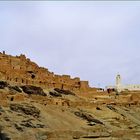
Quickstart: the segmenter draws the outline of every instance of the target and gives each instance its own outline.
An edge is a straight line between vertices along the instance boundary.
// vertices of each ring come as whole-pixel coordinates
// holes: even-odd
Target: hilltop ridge
[[[67,90],[69,90],[80,93],[84,93],[91,92],[96,90],[96,88],[93,88],[89,87],[88,81],[81,81],[79,77],[71,78],[71,76],[69,75],[58,75],[51,72],[46,68],[42,67],[40,67],[34,62],[33,62],[28,58],[26,58],[26,56],[22,54],[19,56],[15,56],[7,55],[3,50],[3,53],[0,53],[0,78],[1,80],[5,80],[11,83],[15,83],[19,85],[24,85],[22,84],[39,86],[45,88],[57,88]]]

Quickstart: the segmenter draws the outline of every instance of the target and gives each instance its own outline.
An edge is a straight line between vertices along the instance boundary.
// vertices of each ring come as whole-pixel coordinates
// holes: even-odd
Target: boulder
[[[104,124],[102,122],[96,119],[91,115],[81,111],[78,111],[74,112],[75,115],[83,119],[88,121],[89,123],[92,122],[96,123],[97,124]]]
[[[50,91],[49,94],[52,96],[57,97],[61,97],[63,96],[59,93],[54,91]]]
[[[63,90],[58,88],[54,88],[55,91],[61,94],[68,95],[74,95],[76,94],[68,90]]]
[[[34,105],[24,104],[26,103],[22,104],[18,104],[14,103],[15,104],[10,104],[10,109],[17,112],[27,114],[25,115],[30,115],[34,117],[39,118],[40,114],[40,110],[33,106]]]
[[[8,83],[5,81],[0,81],[0,89],[3,89],[8,86]]]
[[[23,91],[19,88],[21,87],[15,86],[8,86],[9,89],[12,90],[16,91],[20,93]]]
[[[22,90],[26,93],[29,94],[33,94],[37,95],[46,96],[46,94],[41,87],[38,87],[30,85],[24,85],[26,86],[21,86]]]

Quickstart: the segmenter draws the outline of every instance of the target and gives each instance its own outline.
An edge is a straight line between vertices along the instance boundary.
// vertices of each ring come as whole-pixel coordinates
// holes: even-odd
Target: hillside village
[[[81,81],[79,77],[72,78],[68,75],[57,75],[52,72],[51,72],[46,68],[40,67],[35,63],[29,60],[31,59],[27,58],[26,57],[26,56],[22,54],[19,56],[13,57],[15,56],[7,55],[3,50],[3,53],[0,53],[0,77],[2,80],[6,80],[13,83],[21,85],[23,84],[29,85],[33,85],[40,86],[44,88],[58,88],[66,90],[70,90],[76,92],[87,92],[91,91],[91,92],[96,90],[96,88],[93,88],[89,87],[88,81]]]
[[[52,72],[49,72],[48,69],[40,67],[24,55],[16,56],[7,55],[4,51],[3,53],[0,53],[0,140],[75,140],[73,139],[86,140],[94,139],[101,140],[140,140],[140,91],[127,91],[125,90],[118,93],[115,89],[110,92],[104,91],[89,86],[87,81],[81,81],[80,78],[72,78],[68,75],[57,75]]]

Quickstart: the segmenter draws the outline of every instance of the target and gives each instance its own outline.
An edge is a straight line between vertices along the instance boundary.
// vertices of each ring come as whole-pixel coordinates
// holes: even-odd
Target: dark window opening
[[[31,78],[34,79],[35,77],[35,75],[31,75]]]
[[[14,99],[14,97],[10,97],[12,98],[9,100],[13,101]]]
[[[65,88],[64,87],[63,83],[61,89]]]
[[[27,71],[27,72],[32,74],[34,72],[32,71]]]
[[[80,85],[80,82],[78,82],[78,85]]]

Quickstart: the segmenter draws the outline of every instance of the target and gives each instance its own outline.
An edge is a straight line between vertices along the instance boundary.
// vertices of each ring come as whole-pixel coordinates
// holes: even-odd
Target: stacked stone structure
[[[40,67],[35,63],[31,61],[29,60],[31,59],[26,58],[26,56],[22,54],[19,56],[13,56],[5,54],[5,52],[1,53],[0,54],[0,78],[1,80],[5,80],[13,84],[20,85],[32,85],[39,86],[43,88],[58,88],[66,90],[69,90],[77,92],[85,92],[90,91],[93,89],[89,87],[88,82],[89,81],[80,81],[80,78],[76,77],[77,78],[72,78],[68,75],[57,75],[52,72],[48,71],[48,69],[41,67]]]

